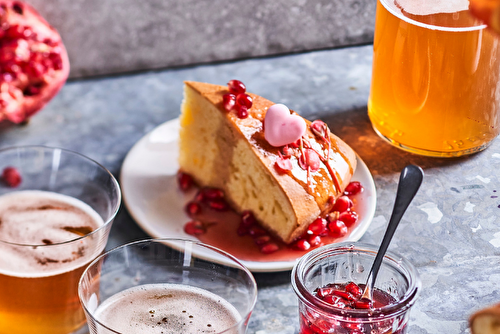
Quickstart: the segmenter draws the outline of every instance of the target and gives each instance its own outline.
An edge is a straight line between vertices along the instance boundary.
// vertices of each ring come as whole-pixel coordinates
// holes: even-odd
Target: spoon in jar
[[[403,215],[416,194],[423,180],[423,172],[420,167],[413,165],[407,165],[402,171],[400,177],[394,205],[388,226],[370,271],[364,291],[361,299],[367,299],[373,302],[373,290],[377,275],[385,254],[394,234],[395,231]]]

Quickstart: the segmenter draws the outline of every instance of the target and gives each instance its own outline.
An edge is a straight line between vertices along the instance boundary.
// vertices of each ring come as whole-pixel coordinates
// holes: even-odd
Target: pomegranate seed
[[[256,220],[252,212],[247,210],[248,211],[243,211],[241,215],[241,224],[246,227],[250,227],[255,224]]]
[[[334,289],[331,294],[335,296],[337,296],[347,301],[354,301],[355,299],[353,295],[348,292]]]
[[[237,114],[240,119],[244,119],[248,117],[249,113],[248,112],[248,108],[245,106],[240,105],[236,105],[237,110]]]
[[[293,248],[297,250],[304,251],[309,250],[311,246],[307,240],[303,239],[299,239],[298,241],[294,243]]]
[[[257,237],[262,236],[267,234],[267,233],[264,229],[259,226],[254,225],[249,228],[248,233],[253,237]]]
[[[346,307],[346,303],[341,300],[342,299],[337,299],[337,301],[332,303],[332,305],[338,308],[340,308],[344,309]]]
[[[345,189],[344,192],[345,195],[355,195],[363,191],[364,190],[360,182],[356,181],[353,181],[348,184]]]
[[[246,87],[241,81],[237,80],[231,80],[228,82],[228,86],[230,93],[232,93],[236,95],[238,94],[245,93],[246,89]]]
[[[224,193],[221,189],[215,188],[203,188],[202,190],[204,198],[210,200],[217,200],[224,199]]]
[[[323,298],[329,295],[333,292],[334,289],[330,287],[320,287],[322,288],[317,288],[315,291],[318,297]]]
[[[1,80],[4,82],[12,82],[14,79],[13,75],[10,73],[2,73],[1,76]]]
[[[325,230],[327,226],[327,221],[323,218],[319,217],[310,224],[307,230],[307,233],[310,234],[314,235],[318,235],[322,234]]]
[[[336,296],[331,295],[327,295],[323,297],[322,300],[328,303],[333,305],[339,302],[340,300],[340,298]]]
[[[42,64],[34,62],[35,61],[29,61],[27,65],[28,66],[24,66],[24,70],[29,77],[32,78],[37,79],[41,79],[45,73],[47,71],[46,70]]]
[[[63,66],[62,58],[61,58],[60,54],[55,53],[51,53],[50,52],[49,57],[52,63],[54,70],[61,70]]]
[[[198,190],[197,194],[195,196],[194,200],[198,202],[204,202],[205,200],[204,194],[202,190]]]
[[[251,108],[253,104],[253,99],[247,94],[243,93],[236,95],[236,102],[238,105],[247,107],[249,109]]]
[[[264,235],[254,238],[254,240],[255,244],[259,245],[263,245],[271,241],[271,237],[268,235]]]
[[[184,232],[190,235],[200,235],[205,233],[206,231],[206,229],[202,222],[194,220],[195,221],[191,221],[185,224],[184,228]]]
[[[10,187],[14,188],[19,186],[22,182],[22,178],[19,172],[16,168],[12,167],[7,167],[3,170],[2,177],[3,181]]]
[[[224,200],[216,199],[218,200],[209,201],[208,203],[209,207],[217,211],[225,211],[229,209],[229,205]]]
[[[40,87],[33,85],[29,86],[23,91],[23,93],[26,96],[31,96],[36,95],[40,93]]]
[[[45,38],[43,41],[43,43],[49,45],[47,46],[56,47],[58,43],[57,42],[52,40],[48,38]]]
[[[8,62],[8,63],[3,65],[2,68],[5,71],[11,73],[16,73],[20,71],[21,70],[20,66],[16,64],[13,62]]]
[[[340,196],[335,202],[331,210],[332,211],[337,211],[341,213],[346,211],[352,207],[353,206],[353,202],[352,201],[349,197],[345,196]]]
[[[352,211],[347,211],[340,214],[338,219],[344,222],[347,227],[349,227],[355,224],[358,220],[358,215],[356,212]]]
[[[354,303],[354,307],[357,309],[369,309],[373,307],[373,304],[371,300],[367,299],[363,299],[359,300],[355,300]]]
[[[223,106],[226,111],[229,111],[233,109],[236,103],[236,97],[234,94],[228,93],[223,95]]]
[[[188,215],[191,217],[200,213],[201,211],[201,206],[196,202],[190,201],[192,202],[187,203],[185,208]]]
[[[2,63],[6,63],[11,61],[15,58],[15,54],[12,51],[8,50],[2,50],[0,53],[0,62]]]
[[[269,243],[262,245],[260,248],[261,253],[266,254],[270,254],[275,252],[279,250],[279,246],[276,243],[270,242]]]
[[[22,26],[16,25],[12,25],[14,26],[10,26],[5,32],[5,37],[11,39],[20,39],[24,38],[24,32],[25,28]]]
[[[336,220],[329,223],[328,224],[329,235],[335,238],[340,238],[346,235],[348,231],[347,227],[344,222],[339,220]]]
[[[362,292],[363,293],[361,289],[357,284],[353,282],[349,282],[345,287],[346,291],[350,293],[357,298],[359,298],[362,296]]]
[[[321,244],[322,240],[320,236],[318,235],[312,235],[308,236],[307,240],[309,243],[311,247],[315,247]]]
[[[293,167],[290,159],[288,158],[283,157],[279,157],[276,161],[275,163],[275,167],[279,173],[283,174],[289,172],[287,171],[291,171]]]
[[[185,192],[191,189],[194,185],[194,181],[193,179],[189,174],[181,172],[178,172],[177,176],[178,184],[180,189]]]

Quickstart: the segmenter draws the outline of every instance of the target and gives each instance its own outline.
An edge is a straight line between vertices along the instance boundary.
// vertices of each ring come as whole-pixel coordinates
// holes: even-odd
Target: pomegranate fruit
[[[69,62],[67,53],[59,34],[34,8],[27,4],[19,1],[0,0],[0,121],[8,120],[14,123],[21,123],[26,121],[34,114],[41,109],[56,95],[67,79],[69,72]]]

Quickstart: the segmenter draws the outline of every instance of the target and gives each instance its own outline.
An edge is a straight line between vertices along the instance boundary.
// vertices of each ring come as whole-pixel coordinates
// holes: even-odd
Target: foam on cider
[[[241,316],[235,308],[228,302],[215,294],[199,288],[178,284],[147,284],[128,289],[114,295],[107,299],[97,308],[94,317],[109,328],[121,333],[132,333],[136,334],[149,333],[177,334],[182,333],[219,333],[231,327],[241,320]]]
[[[484,27],[484,23],[472,16],[468,10],[469,0],[380,0],[384,7],[398,17],[408,22],[428,29],[437,30],[455,31],[474,30],[480,29]]]
[[[396,6],[408,13],[414,15],[429,15],[443,13],[454,13],[467,10],[469,5],[469,0],[418,0],[420,1],[412,0],[394,0]]]
[[[95,250],[89,251],[89,240],[84,239],[61,246],[54,246],[46,247],[42,245],[51,245],[76,239],[87,234],[103,225],[103,220],[91,207],[76,198],[51,192],[30,190],[14,192],[0,196],[0,254],[0,273],[13,276],[28,277],[41,277],[69,271],[87,262],[96,255]],[[20,247],[8,244],[39,245],[38,247],[24,246]]]

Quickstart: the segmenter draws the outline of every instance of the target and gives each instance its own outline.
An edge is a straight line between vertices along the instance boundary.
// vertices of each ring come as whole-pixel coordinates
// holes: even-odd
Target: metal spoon
[[[373,301],[373,289],[380,266],[396,229],[402,217],[418,190],[423,180],[423,172],[420,167],[413,165],[407,165],[402,171],[400,177],[395,201],[392,214],[390,218],[388,226],[379,249],[376,256],[368,277],[367,282],[362,297]]]

